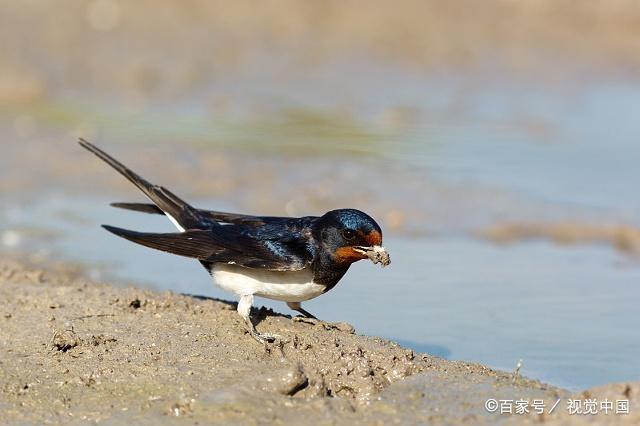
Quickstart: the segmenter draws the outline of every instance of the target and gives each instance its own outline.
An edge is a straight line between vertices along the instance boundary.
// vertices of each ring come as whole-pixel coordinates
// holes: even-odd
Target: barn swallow
[[[321,216],[289,217],[257,216],[196,209],[164,187],[152,184],[100,149],[81,138],[79,144],[107,163],[142,191],[154,203],[113,203],[112,206],[140,212],[164,215],[177,227],[179,233],[145,233],[104,225],[106,230],[120,237],[147,247],[199,260],[210,274],[217,285],[239,297],[237,311],[246,323],[249,333],[261,343],[270,342],[277,336],[258,333],[250,317],[254,296],[283,301],[292,309],[309,318],[316,318],[302,307],[301,303],[325,293],[333,288],[345,274],[352,263],[364,259],[387,266],[391,259],[382,245],[382,232],[380,226],[368,215],[356,209],[340,209],[330,211]]]

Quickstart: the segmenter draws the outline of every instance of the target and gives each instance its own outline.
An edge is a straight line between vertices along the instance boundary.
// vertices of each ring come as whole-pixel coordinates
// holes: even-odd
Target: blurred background
[[[354,207],[370,213],[382,225],[393,265],[384,270],[358,263],[335,290],[305,305],[321,319],[352,322],[359,333],[385,336],[420,351],[512,370],[521,359],[523,374],[575,390],[613,381],[640,380],[640,317],[637,313],[640,276],[640,167],[640,4],[632,0],[442,1],[215,1],[26,0],[0,3],[0,246],[4,252],[37,262],[53,260],[81,264],[94,278],[230,299],[212,286],[206,273],[195,263],[138,247],[110,236],[98,227],[102,222],[140,230],[172,230],[163,219],[110,209],[107,202],[143,200],[130,184],[75,144],[79,136],[95,142],[151,181],[165,185],[197,206],[259,214],[316,215],[333,208]],[[286,313],[284,304],[263,302]]]

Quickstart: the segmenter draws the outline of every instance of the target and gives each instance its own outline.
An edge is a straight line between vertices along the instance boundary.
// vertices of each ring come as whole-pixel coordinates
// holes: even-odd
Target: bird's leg
[[[237,310],[239,314],[244,320],[246,324],[248,330],[252,337],[262,344],[270,343],[274,341],[279,336],[267,333],[263,334],[259,333],[251,320],[250,315],[251,307],[254,299],[253,295],[242,295],[239,300]]]
[[[301,303],[299,302],[287,302],[287,306],[291,309],[301,313],[305,317],[309,319],[312,319],[317,320],[317,318],[313,315],[301,307]]]

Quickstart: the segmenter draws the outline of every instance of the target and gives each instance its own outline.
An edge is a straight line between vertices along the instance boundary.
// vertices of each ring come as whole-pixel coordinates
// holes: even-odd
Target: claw
[[[273,343],[274,342],[281,337],[280,335],[268,333],[252,333],[252,337],[253,337],[259,342],[263,344],[269,343]]]
[[[314,325],[316,325],[324,323],[324,321],[309,317],[298,315],[292,318],[293,323],[294,322],[303,323]]]
[[[310,318],[301,316],[297,316],[293,318],[292,317],[292,321],[300,323],[309,324],[315,326],[319,325],[323,327],[326,331],[333,330],[337,330],[354,334],[355,330],[353,326],[349,324],[343,322],[335,323],[328,322],[314,318]]]
[[[272,343],[276,340],[280,338],[280,336],[276,334],[266,333],[259,333],[253,324],[250,320],[246,321],[247,329],[249,333],[255,340],[264,345],[268,343]]]

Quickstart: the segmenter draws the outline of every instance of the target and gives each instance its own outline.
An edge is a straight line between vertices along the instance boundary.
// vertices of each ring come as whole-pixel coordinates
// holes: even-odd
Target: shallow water
[[[640,317],[635,315],[640,269],[636,264],[621,261],[620,255],[605,247],[566,248],[545,243],[528,243],[504,247],[464,237],[409,238],[396,236],[386,238],[385,244],[392,256],[392,265],[384,270],[367,262],[356,263],[339,285],[326,295],[305,303],[305,308],[327,321],[345,321],[354,325],[358,333],[388,337],[415,349],[448,358],[480,362],[499,369],[512,370],[520,359],[523,363],[522,374],[571,389],[580,389],[599,384],[640,378],[640,342],[637,338]],[[172,231],[171,225],[163,217],[124,212],[107,206],[108,199],[92,197],[71,198],[59,195],[43,197],[36,204],[16,202],[13,208],[4,211],[4,220],[0,231],[5,245],[11,243],[23,250],[47,248],[50,252],[40,254],[89,264],[94,278],[115,278],[156,288],[228,299],[232,297],[213,286],[209,276],[197,262],[147,249],[112,236],[97,225],[105,223],[137,229]],[[258,298],[256,303],[294,314],[282,303]]]

